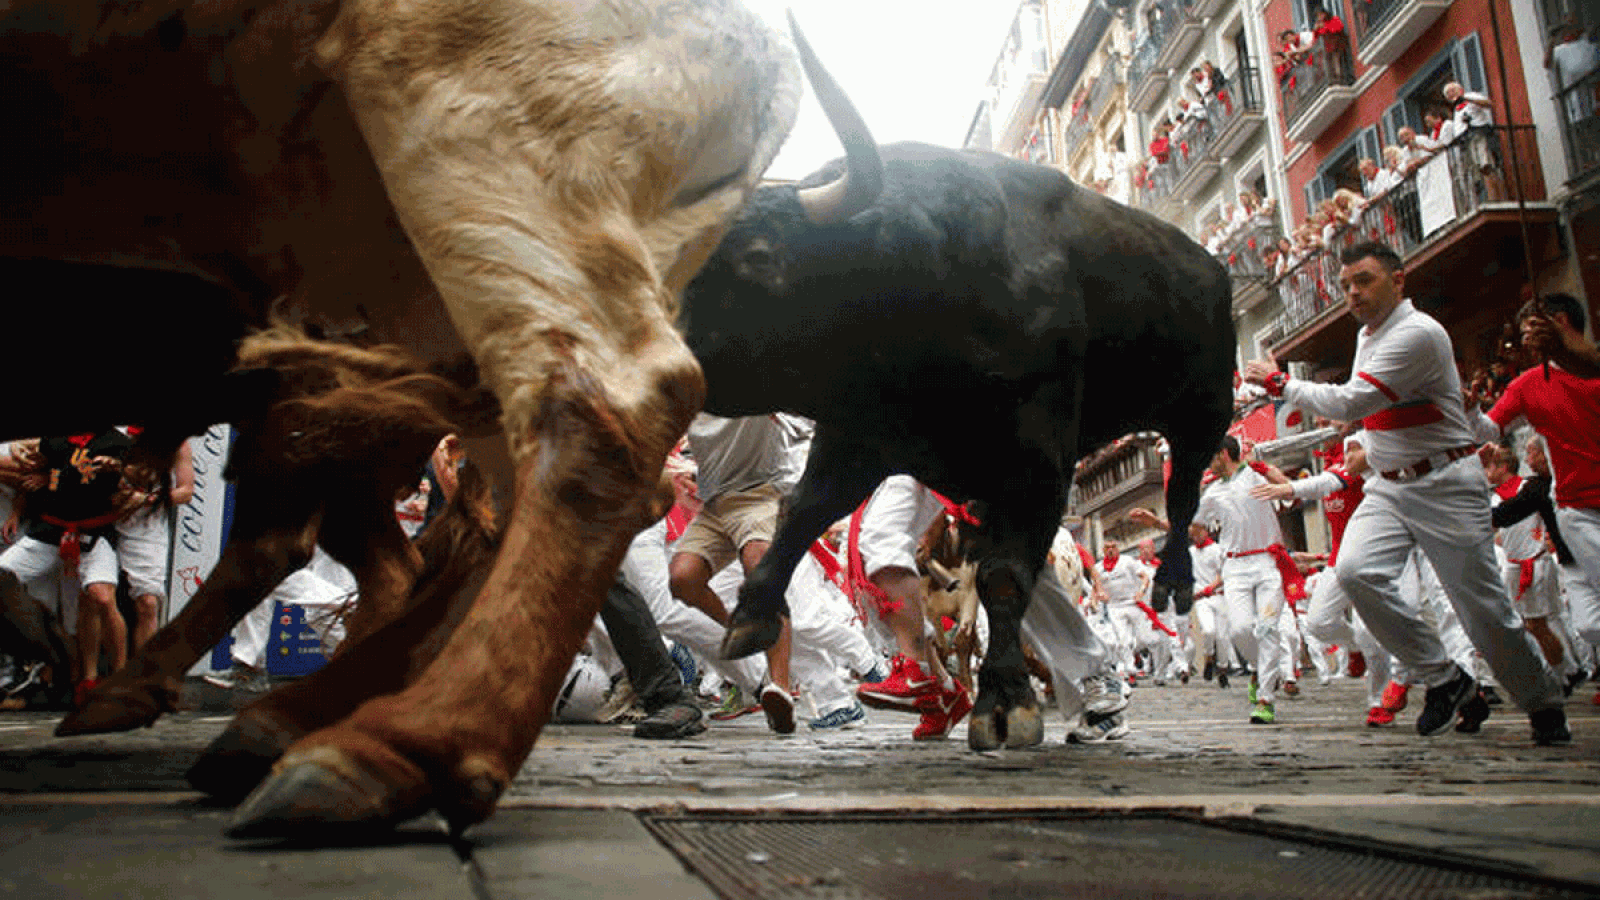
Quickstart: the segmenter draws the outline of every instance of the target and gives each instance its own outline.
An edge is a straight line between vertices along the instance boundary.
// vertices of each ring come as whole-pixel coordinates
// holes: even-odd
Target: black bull
[[[1234,340],[1229,279],[1218,262],[1171,225],[1078,187],[1058,171],[991,154],[900,143],[877,149],[840,128],[851,159],[848,179],[881,188],[843,220],[817,224],[797,204],[795,187],[762,188],[687,292],[688,338],[708,377],[708,410],[728,416],[786,410],[818,421],[809,462],[769,552],[742,589],[724,652],[739,657],[770,645],[787,613],[782,596],[799,558],[828,525],[855,509],[885,476],[904,472],[954,499],[981,501],[979,590],[993,633],[968,738],[976,749],[1036,742],[1042,733],[1019,642],[1019,624],[1065,507],[1075,463],[1083,453],[1134,430],[1158,430],[1173,448],[1166,509],[1173,526],[1156,580],[1167,589],[1187,591],[1191,583],[1186,528],[1198,505],[1199,483],[1230,418]],[[837,161],[799,186],[832,182],[847,166]]]

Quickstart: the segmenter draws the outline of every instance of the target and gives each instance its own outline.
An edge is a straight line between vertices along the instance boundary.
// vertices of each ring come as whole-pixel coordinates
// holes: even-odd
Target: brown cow
[[[73,390],[74,403],[42,402],[7,412],[17,436],[64,431],[56,422],[149,420],[147,434],[179,436],[232,416],[236,391],[224,377],[240,327],[263,325],[271,302],[325,333],[406,346],[434,370],[477,374],[498,400],[505,443],[473,448],[475,458],[505,460],[512,502],[499,553],[472,606],[422,678],[297,741],[236,815],[235,835],[299,835],[349,824],[385,826],[436,808],[458,829],[486,817],[532,746],[631,536],[662,507],[661,462],[702,401],[703,378],[673,324],[679,296],[777,151],[799,101],[799,72],[783,42],[732,0],[646,0],[593,4],[530,0],[216,0],[156,0],[135,4],[17,0],[0,8],[0,111],[12,127],[0,150],[7,174],[0,197],[0,254],[36,274],[35,260],[132,267],[140,284],[167,273],[169,288],[75,293],[72,304],[19,303],[15,325],[40,336],[33,365]],[[240,498],[256,504],[255,537],[262,546],[300,547],[314,512],[274,510],[275,497]],[[161,325],[185,317],[194,346],[177,348]],[[52,296],[60,287],[42,278],[19,296]],[[278,575],[284,555],[254,562]]]

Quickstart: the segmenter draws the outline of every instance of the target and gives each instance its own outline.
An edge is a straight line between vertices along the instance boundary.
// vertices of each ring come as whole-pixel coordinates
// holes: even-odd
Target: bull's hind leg
[[[84,705],[66,716],[55,731],[60,736],[127,730],[148,725],[176,707],[182,676],[285,577],[310,561],[321,519],[320,500],[292,486],[245,477],[236,488],[238,514],[220,560],[199,591],[172,622],[157,632],[129,664],[94,688]]]

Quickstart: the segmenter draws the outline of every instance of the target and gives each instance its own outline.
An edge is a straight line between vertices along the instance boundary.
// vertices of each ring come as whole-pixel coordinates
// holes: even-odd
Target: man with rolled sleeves
[[[1529,714],[1533,740],[1542,745],[1570,743],[1561,684],[1526,633],[1501,580],[1494,552],[1487,479],[1477,455],[1475,429],[1465,409],[1451,341],[1443,327],[1403,296],[1405,274],[1397,254],[1379,243],[1357,243],[1342,254],[1339,284],[1352,314],[1361,324],[1350,380],[1339,386],[1290,379],[1270,362],[1250,361],[1243,376],[1298,409],[1340,420],[1364,422],[1368,463],[1376,476],[1368,479],[1365,498],[1347,526],[1336,573],[1372,634],[1429,689],[1416,727],[1423,736],[1447,732],[1465,706],[1472,717],[1487,716],[1475,679],[1450,660],[1440,639],[1399,598],[1397,583],[1412,548],[1418,545],[1432,562],[1464,629],[1515,702]]]

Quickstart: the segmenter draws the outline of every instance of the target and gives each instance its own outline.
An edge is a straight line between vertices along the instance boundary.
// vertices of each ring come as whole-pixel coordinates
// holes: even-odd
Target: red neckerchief
[[[1105,572],[1109,573],[1113,571],[1120,556],[1114,557],[1108,555],[1108,556],[1102,558],[1102,565]]]
[[[1198,549],[1202,549],[1216,542],[1207,534],[1202,541],[1196,542],[1193,545]]]
[[[1442,121],[1432,129],[1431,134],[1432,139],[1438,140],[1443,125]]]
[[[69,436],[67,439],[72,445],[81,449],[87,446],[95,437],[97,433],[85,433]]]
[[[1454,108],[1457,113],[1468,106],[1467,101],[1463,100],[1458,102]]]
[[[1513,476],[1494,488],[1496,494],[1500,497],[1502,501],[1509,501],[1519,492],[1522,482],[1521,476]]]

